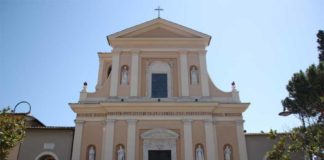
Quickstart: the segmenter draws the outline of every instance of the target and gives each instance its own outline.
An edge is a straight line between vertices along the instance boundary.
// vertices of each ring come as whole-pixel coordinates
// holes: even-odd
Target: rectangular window
[[[166,98],[168,97],[167,82],[167,74],[163,74],[159,73],[160,74],[155,73],[153,75],[152,73],[151,90],[151,94],[152,98]]]

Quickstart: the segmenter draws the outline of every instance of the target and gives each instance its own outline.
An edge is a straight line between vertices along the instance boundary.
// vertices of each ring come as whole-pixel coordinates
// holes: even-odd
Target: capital
[[[110,122],[110,124],[115,122],[115,119],[107,119],[105,120],[106,124],[109,124]]]
[[[211,119],[206,119],[204,120],[205,124],[213,124],[214,121]]]
[[[242,124],[246,121],[242,120],[237,120],[236,123],[238,125],[244,125]]]
[[[192,123],[192,119],[184,119],[182,120],[184,124],[191,124]]]
[[[129,119],[127,120],[128,124],[136,124],[138,120],[134,119]]]
[[[198,53],[201,54],[206,54],[207,52],[207,50],[199,50]]]
[[[183,54],[187,54],[188,51],[183,49],[182,49],[178,51],[180,52],[178,53]]]
[[[75,119],[74,121],[76,125],[82,125],[86,122],[83,120],[82,120]]]
[[[140,50],[138,49],[133,49],[131,50],[132,54],[139,54],[140,52]]]

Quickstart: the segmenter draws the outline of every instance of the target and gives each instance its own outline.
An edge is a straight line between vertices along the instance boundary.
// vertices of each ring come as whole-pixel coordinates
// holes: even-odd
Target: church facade
[[[112,48],[112,52],[98,52],[99,64],[98,79],[95,92],[87,92],[87,83],[85,83],[78,102],[69,104],[76,115],[72,154],[72,160],[244,160],[248,160],[242,113],[248,108],[249,103],[241,102],[234,83],[232,85],[232,91],[228,92],[222,91],[215,86],[207,73],[206,58],[206,47],[210,44],[211,36],[161,18],[157,18],[113,34],[107,36],[108,43]]]

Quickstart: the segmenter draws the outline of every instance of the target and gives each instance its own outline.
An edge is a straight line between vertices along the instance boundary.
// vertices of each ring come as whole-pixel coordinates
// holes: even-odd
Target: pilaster
[[[119,57],[120,50],[116,50],[116,49],[111,53],[113,54],[112,59],[112,66],[111,77],[110,92],[110,96],[117,96],[118,82],[119,73],[118,72],[120,67],[119,66],[119,59],[120,55]]]
[[[126,149],[127,153],[127,160],[135,160],[135,148],[136,144],[135,146],[136,136],[136,126],[137,120],[131,119],[132,120],[127,120],[128,124],[128,128],[127,145],[127,151]]]
[[[205,120],[205,131],[206,143],[207,155],[207,159],[205,160],[215,160],[218,156],[218,152],[217,145],[215,145],[214,132],[213,120]]]
[[[208,96],[210,95],[209,92],[208,74],[207,70],[206,61],[206,50],[202,51],[200,51],[199,54],[200,69],[201,73],[201,81],[202,95],[204,96]]]
[[[187,55],[187,51],[182,51],[184,50],[180,51],[180,67],[181,77],[180,75],[181,83],[181,95],[184,96],[189,96],[189,79],[188,68]]]
[[[245,138],[243,126],[244,120],[238,120],[237,122],[236,120],[236,124],[237,136],[238,142],[239,154],[240,160],[248,160],[247,155],[246,143]]]
[[[97,82],[96,89],[99,89],[102,85],[102,78],[103,74],[102,76],[103,70],[103,61],[101,57],[99,57],[99,65],[98,78]]]
[[[115,153],[113,153],[114,143],[114,132],[115,120],[109,119],[108,118],[105,122],[105,124],[103,136],[103,140],[102,155],[103,160],[112,160],[113,156],[111,156]]]
[[[75,120],[75,124],[76,124],[75,128],[73,144],[72,156],[72,160],[80,160],[81,149],[82,139],[83,126],[85,121],[77,120]]]
[[[185,150],[184,155],[185,153],[184,158],[186,160],[193,160],[193,155],[194,157],[193,151],[192,134],[192,120],[186,119],[187,120],[183,120],[184,128],[184,152]]]
[[[137,96],[138,92],[138,87],[139,71],[139,52],[137,49],[136,51],[132,51],[132,56],[131,73],[131,77],[130,88],[131,86],[130,96]]]

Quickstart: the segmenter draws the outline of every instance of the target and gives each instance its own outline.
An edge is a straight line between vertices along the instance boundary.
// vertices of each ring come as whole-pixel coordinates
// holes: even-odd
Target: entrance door
[[[53,156],[49,155],[45,155],[40,158],[37,160],[55,160],[55,158]]]
[[[155,73],[151,75],[153,76],[152,77],[151,92],[152,98],[166,98],[168,97],[168,93],[167,86],[168,88],[167,79],[167,74],[159,73],[160,74]]]
[[[148,151],[149,153],[149,160],[171,160],[171,150],[150,150]]]

